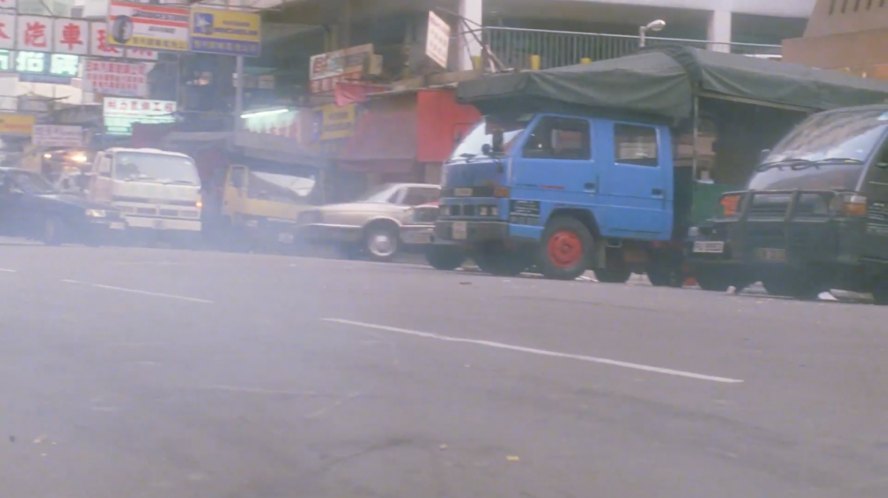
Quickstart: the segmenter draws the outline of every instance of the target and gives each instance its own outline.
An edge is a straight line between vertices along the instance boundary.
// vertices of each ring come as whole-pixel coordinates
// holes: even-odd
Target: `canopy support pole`
[[[696,182],[698,179],[698,156],[699,134],[699,97],[695,96],[693,101],[692,146],[693,150],[692,155],[692,177]]]

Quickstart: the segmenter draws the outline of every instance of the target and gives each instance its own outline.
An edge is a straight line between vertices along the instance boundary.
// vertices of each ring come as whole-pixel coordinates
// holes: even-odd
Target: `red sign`
[[[79,55],[86,55],[88,52],[88,34],[89,24],[87,21],[71,19],[55,19],[53,27],[54,49],[54,53],[63,53]]]
[[[52,36],[53,32],[52,26],[53,20],[52,18],[34,16],[19,16],[17,22],[17,50],[45,52],[53,50]]]
[[[84,65],[83,90],[89,92],[110,95],[136,97],[143,97],[148,95],[148,86],[147,75],[150,69],[148,63],[130,63],[111,61],[87,60]],[[153,105],[148,101],[143,101],[142,105]]]

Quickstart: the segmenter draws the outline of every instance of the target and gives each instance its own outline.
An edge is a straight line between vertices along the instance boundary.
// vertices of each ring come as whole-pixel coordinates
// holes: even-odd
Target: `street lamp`
[[[646,36],[647,32],[658,32],[663,30],[666,26],[666,22],[661,19],[657,19],[639,28],[639,47],[644,48],[646,44]]]

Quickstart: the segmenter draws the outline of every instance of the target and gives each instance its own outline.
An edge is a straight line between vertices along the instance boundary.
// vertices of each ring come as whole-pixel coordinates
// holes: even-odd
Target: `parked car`
[[[95,243],[102,240],[111,230],[123,230],[127,227],[119,212],[108,205],[88,201],[79,197],[60,193],[39,173],[13,168],[0,168],[0,232],[9,235],[23,236],[38,239],[50,245],[55,245],[67,242]]]
[[[381,261],[391,260],[405,246],[421,246],[431,243],[433,225],[438,211],[437,205],[429,204],[436,202],[440,194],[440,186],[425,184],[398,183],[383,185],[369,192],[354,202],[328,205],[301,213],[298,223],[300,230],[309,241],[339,244],[351,255],[358,255]]]

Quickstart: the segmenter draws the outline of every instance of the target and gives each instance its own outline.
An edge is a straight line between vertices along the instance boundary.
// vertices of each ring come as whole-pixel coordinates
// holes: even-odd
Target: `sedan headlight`
[[[85,211],[85,215],[90,218],[106,218],[108,215],[107,211],[103,209],[88,209]]]

